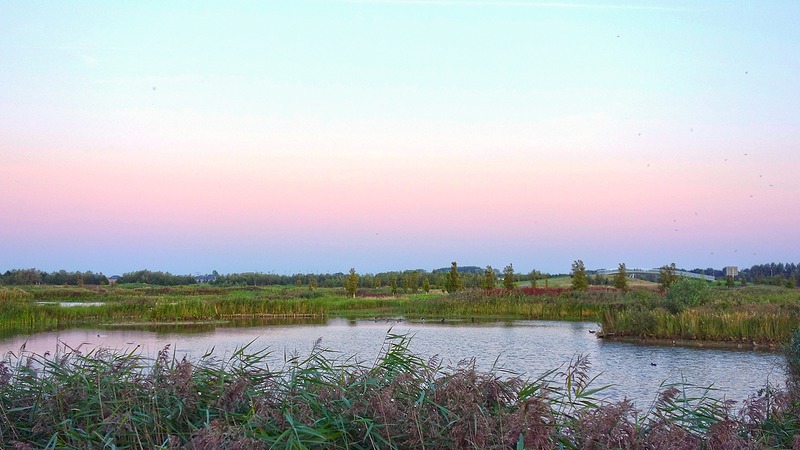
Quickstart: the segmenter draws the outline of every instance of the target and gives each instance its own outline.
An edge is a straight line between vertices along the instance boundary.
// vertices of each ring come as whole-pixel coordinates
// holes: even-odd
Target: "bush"
[[[676,314],[688,307],[694,307],[699,306],[705,303],[708,297],[709,288],[705,281],[695,279],[683,278],[672,283],[667,290],[665,300],[665,306],[671,313]]]

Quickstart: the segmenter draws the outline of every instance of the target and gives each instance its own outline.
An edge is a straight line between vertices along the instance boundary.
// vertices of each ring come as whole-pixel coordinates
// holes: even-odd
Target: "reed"
[[[78,349],[62,348],[52,356],[20,352],[0,362],[0,449],[58,448],[175,448],[200,449],[223,448],[442,448],[625,449],[648,448],[777,448],[791,446],[798,431],[786,392],[771,387],[752,397],[741,411],[733,411],[731,405],[713,398],[713,391],[686,385],[663,386],[648,409],[639,410],[628,400],[612,402],[601,397],[604,388],[594,386],[588,359],[578,355],[568,364],[528,381],[506,370],[477,371],[474,360],[445,368],[438,359],[426,361],[409,351],[408,336],[388,334],[382,351],[371,364],[315,346],[308,355],[289,355],[280,360],[248,343],[223,359],[209,352],[196,360],[176,359],[167,346],[152,360],[134,352],[121,353],[99,350],[84,354]]]
[[[774,344],[787,342],[794,330],[800,329],[800,314],[789,308],[769,303],[760,303],[721,308],[717,305],[706,305],[701,307],[688,309],[674,314],[663,308],[658,307],[651,309],[643,307],[606,308],[601,314],[600,320],[604,333],[622,336],[637,336],[646,338],[678,339],[741,342],[745,343]]]
[[[267,316],[307,316],[469,318],[492,317],[555,320],[600,321],[605,334],[651,338],[713,340],[738,342],[777,343],[787,341],[791,332],[800,326],[800,291],[770,286],[724,289],[695,286],[690,282],[682,289],[664,293],[649,289],[635,289],[625,292],[610,288],[591,288],[583,293],[566,288],[519,288],[509,291],[501,289],[489,291],[473,289],[449,295],[437,294],[391,295],[387,289],[361,289],[355,298],[348,297],[342,288],[321,288],[311,291],[293,286],[243,287],[178,286],[165,287],[137,286],[130,287],[110,286],[76,287],[32,286],[20,288],[0,288],[0,334],[5,335],[78,325],[123,322],[184,322]],[[61,301],[84,302],[88,305],[66,308],[40,303]],[[100,302],[100,306],[90,306],[87,302]]]

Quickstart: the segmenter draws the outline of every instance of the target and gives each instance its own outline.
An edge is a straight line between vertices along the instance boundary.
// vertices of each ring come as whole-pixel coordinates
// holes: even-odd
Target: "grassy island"
[[[622,290],[611,287],[590,287],[582,291],[560,286],[557,279],[548,287],[517,287],[513,289],[468,289],[448,294],[442,291],[392,294],[389,288],[359,288],[353,297],[341,288],[306,288],[294,286],[220,286],[198,285],[169,287],[137,285],[68,287],[58,286],[0,287],[0,335],[86,325],[209,322],[258,317],[379,317],[484,319],[489,318],[513,318],[580,321],[596,321],[602,325],[602,336],[613,338],[655,339],[726,343],[741,346],[778,345],[787,341],[794,330],[800,329],[800,290],[774,286],[718,287],[694,280],[679,280],[664,291],[651,283]]]

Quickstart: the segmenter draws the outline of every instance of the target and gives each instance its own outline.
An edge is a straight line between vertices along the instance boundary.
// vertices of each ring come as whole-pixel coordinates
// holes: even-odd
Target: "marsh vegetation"
[[[664,290],[651,286],[635,286],[625,289],[592,285],[581,291],[565,287],[527,287],[484,289],[462,289],[448,294],[437,290],[393,294],[391,286],[354,289],[355,297],[343,288],[310,288],[294,286],[237,286],[225,287],[204,285],[178,286],[121,285],[101,286],[24,286],[0,287],[0,332],[4,335],[83,325],[126,323],[221,321],[249,317],[374,317],[501,318],[589,321],[601,322],[603,335],[610,337],[728,342],[734,345],[776,345],[787,342],[792,332],[800,327],[800,290],[776,286],[719,287],[695,280],[680,279]],[[69,308],[59,306],[58,302],[70,302]]]
[[[712,397],[707,389],[686,385],[663,386],[653,405],[635,405],[627,399],[612,402],[603,399],[603,387],[594,384],[589,361],[581,356],[532,380],[502,370],[477,371],[474,360],[447,367],[437,359],[424,360],[409,350],[409,337],[389,334],[380,355],[371,363],[358,362],[316,346],[308,356],[289,356],[277,368],[267,363],[267,353],[244,345],[226,359],[207,353],[197,360],[179,359],[167,347],[151,360],[135,353],[96,351],[86,354],[66,349],[53,355],[21,354],[0,364],[0,441],[3,448],[191,448],[195,449],[294,448],[599,448],[712,449],[755,448],[789,448],[796,443],[798,342],[788,349],[790,381],[785,388],[766,386],[738,408]]]

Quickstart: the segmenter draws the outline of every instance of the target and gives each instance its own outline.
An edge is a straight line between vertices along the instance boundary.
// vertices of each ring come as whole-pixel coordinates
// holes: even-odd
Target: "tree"
[[[398,291],[398,285],[396,276],[392,276],[391,278],[390,276],[390,283],[392,295],[396,295]]]
[[[513,266],[511,263],[504,268],[504,273],[503,284],[505,289],[509,291],[515,289],[515,278]]]
[[[422,283],[422,288],[423,290],[426,294],[429,293],[430,289],[430,283],[428,279],[429,278],[425,278]]]
[[[309,277],[308,282],[308,288],[310,291],[314,291],[317,287],[317,281],[315,277]]]
[[[666,290],[670,285],[679,279],[678,275],[676,273],[677,268],[674,262],[668,266],[664,266],[660,267],[659,282],[662,288]]]
[[[495,288],[496,284],[496,275],[493,268],[489,264],[486,268],[484,273],[483,286],[485,290],[491,290]]]
[[[348,293],[354,298],[355,298],[358,285],[359,281],[359,277],[356,272],[354,268],[351,268],[348,275],[346,275],[344,279],[343,284]]]
[[[585,268],[584,264],[582,260],[576,260],[572,265],[572,285],[573,289],[582,291],[588,289],[588,282]]]
[[[629,290],[628,289],[628,285],[626,267],[625,263],[620,263],[618,267],[618,271],[614,278],[614,284],[615,288],[625,291]]]
[[[531,288],[535,288],[537,284],[537,274],[536,270],[532,270],[530,274],[530,286]]]
[[[412,292],[412,293],[416,294],[418,292],[419,286],[419,272],[415,270],[409,274],[409,280]]]
[[[733,277],[729,275],[725,277],[726,285],[726,287],[731,288],[733,288],[735,285],[735,281]]]
[[[460,274],[458,272],[457,262],[451,262],[451,269],[445,281],[445,288],[448,293],[459,292],[463,287],[463,286]]]

